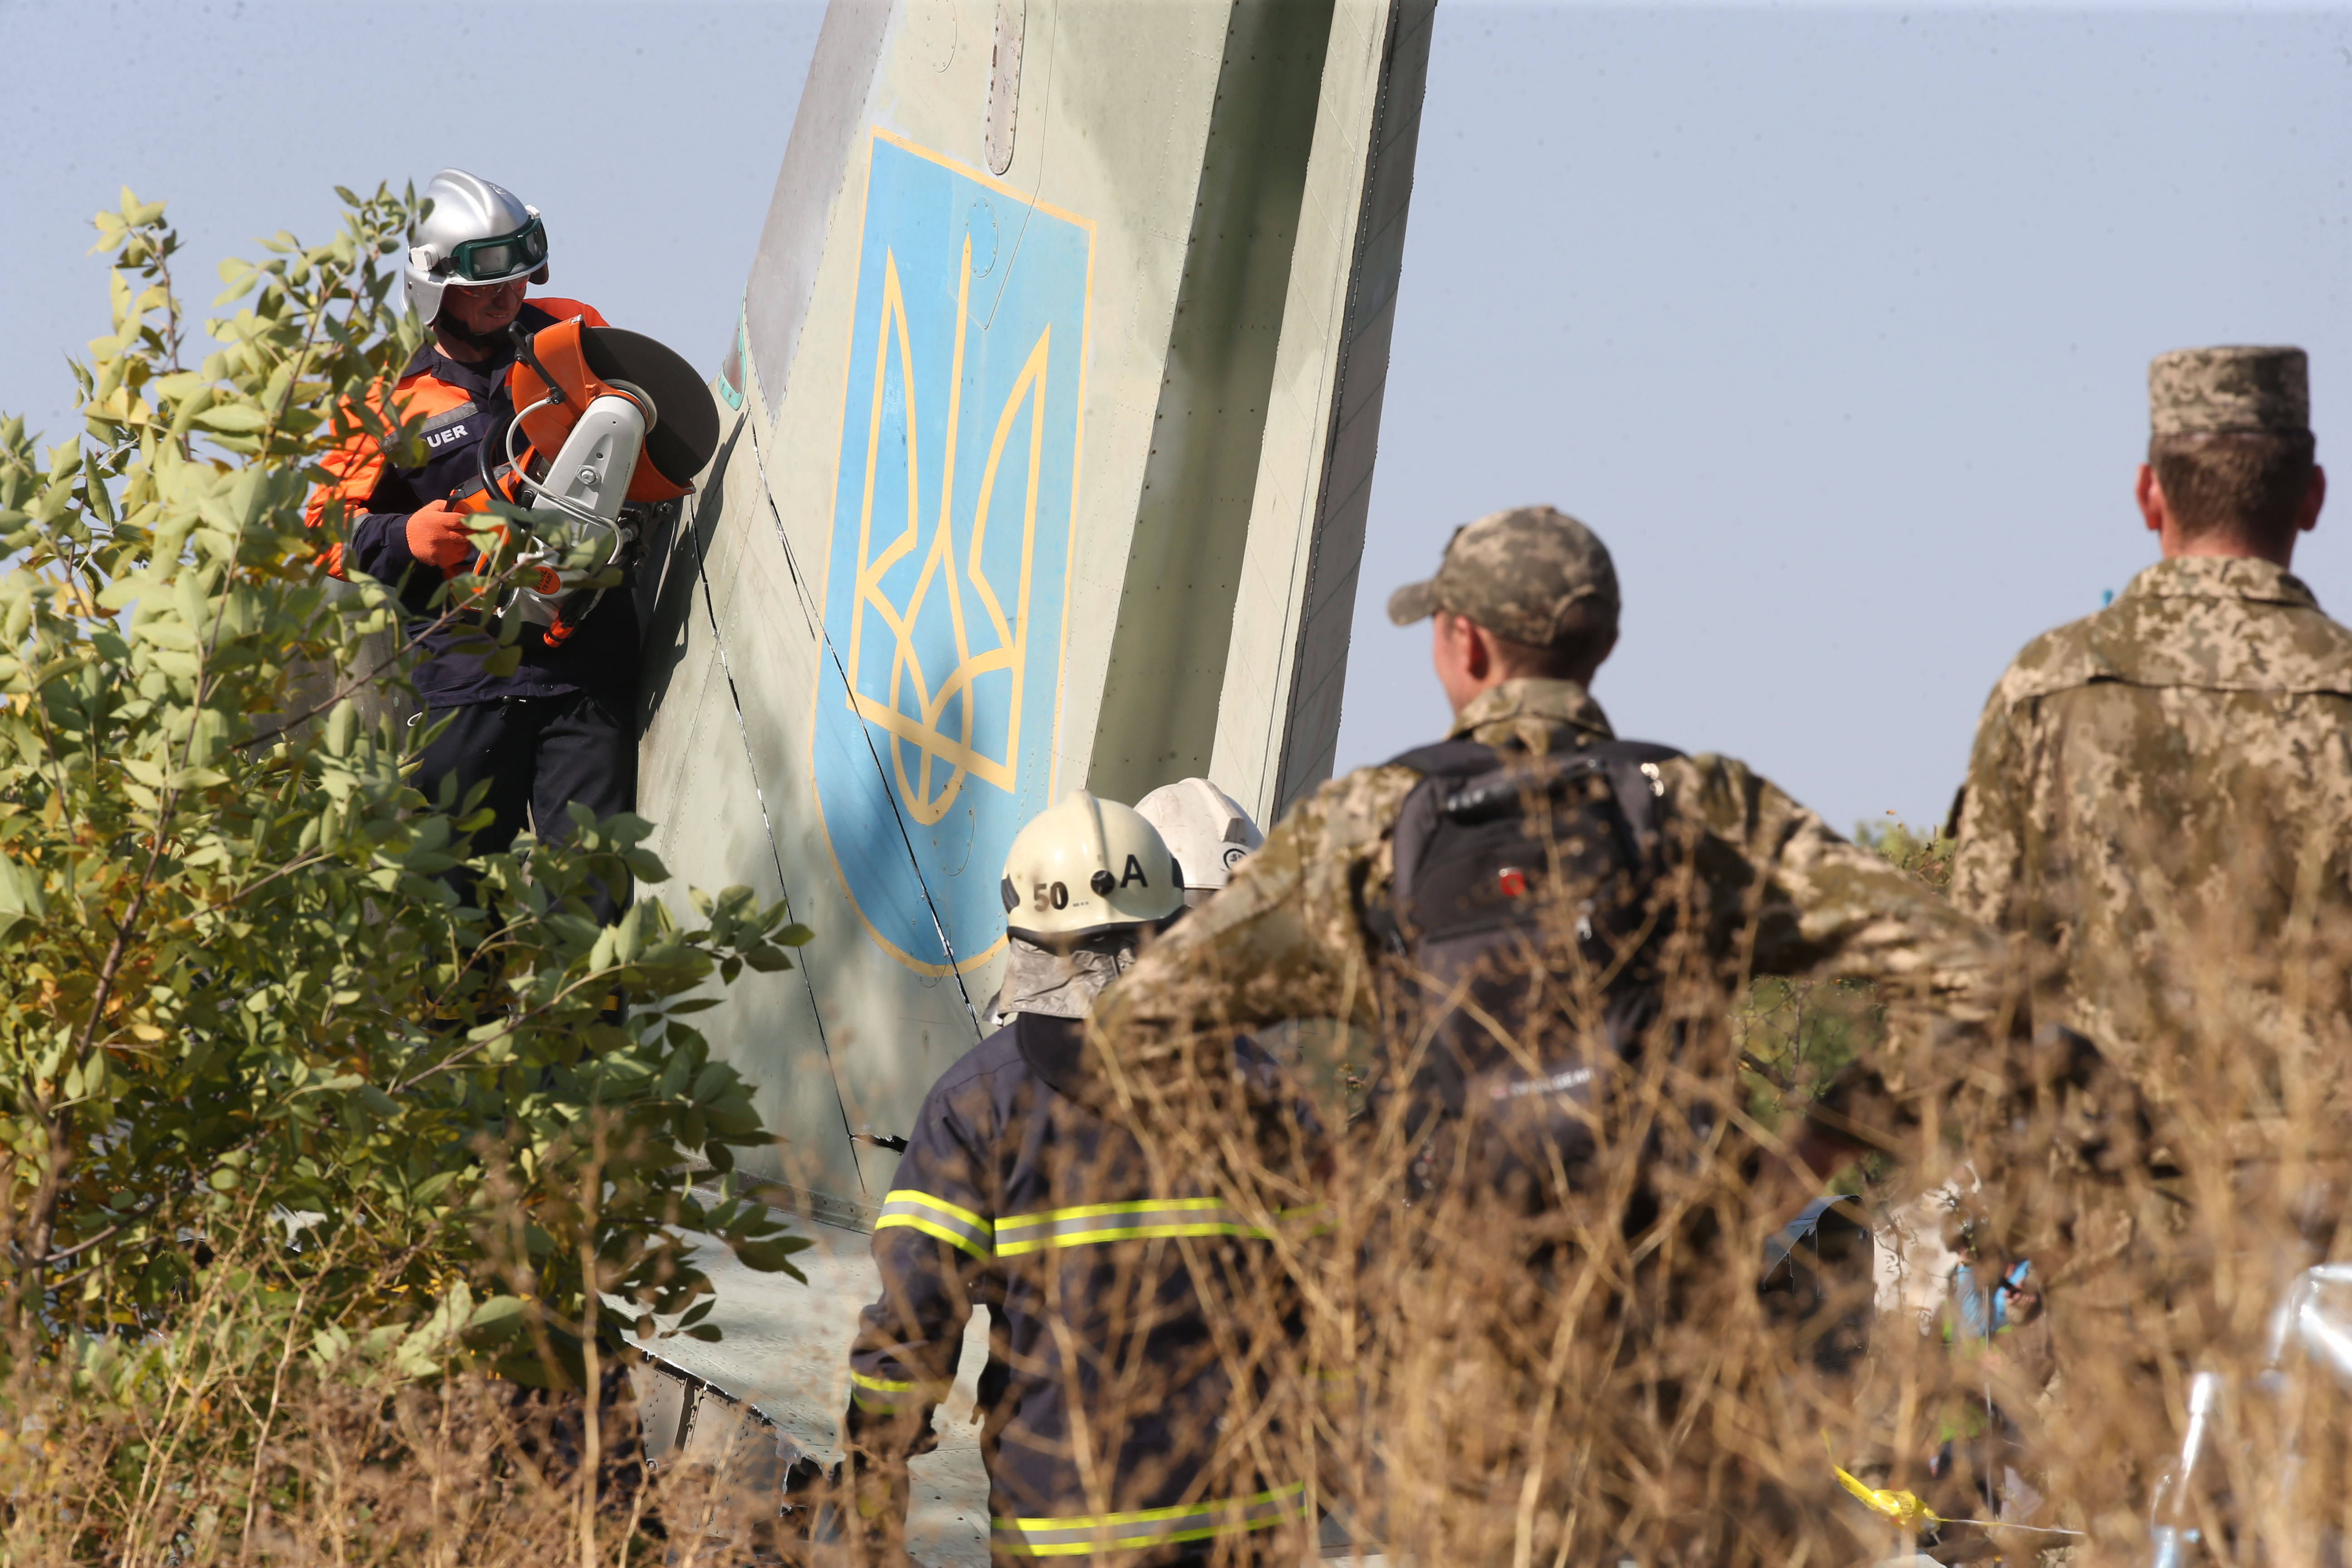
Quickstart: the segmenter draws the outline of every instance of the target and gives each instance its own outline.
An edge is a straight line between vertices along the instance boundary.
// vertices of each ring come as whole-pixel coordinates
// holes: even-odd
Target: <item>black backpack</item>
[[[1573,731],[1562,731],[1541,756],[1460,740],[1416,749],[1393,760],[1424,775],[1405,800],[1395,826],[1392,906],[1372,917],[1398,961],[1397,1029],[1387,1093],[1406,1093],[1408,1131],[1422,1139],[1460,1121],[1481,1180],[1508,1184],[1516,1172],[1538,1180],[1557,1153],[1571,1165],[1591,1148],[1591,1125],[1609,1073],[1593,1053],[1633,1060],[1662,1005],[1654,959],[1668,921],[1656,896],[1664,870],[1657,763],[1682,754],[1669,747],[1619,740],[1575,747]]]

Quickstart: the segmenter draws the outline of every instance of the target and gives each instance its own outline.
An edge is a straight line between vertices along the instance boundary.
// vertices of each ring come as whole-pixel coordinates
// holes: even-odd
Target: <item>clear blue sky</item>
[[[1743,755],[1843,826],[1893,809],[1917,822],[1939,816],[1958,779],[1978,704],[2011,652],[2035,631],[2093,608],[2152,555],[2128,502],[2150,354],[2189,342],[2294,341],[2311,349],[2321,457],[2341,460],[2346,488],[2300,563],[2326,605],[2352,615],[2352,13],[2252,9],[1490,6],[1445,0],[1439,16],[1340,755],[1349,766],[1432,736],[1444,717],[1420,631],[1388,628],[1380,606],[1393,584],[1426,574],[1451,525],[1496,506],[1546,500],[1584,517],[1615,549],[1628,602],[1623,646],[1595,688],[1623,732]],[[576,291],[708,364],[723,351],[820,18],[813,5],[175,2],[0,0],[0,47],[17,68],[0,135],[0,405],[60,434],[71,426],[61,356],[105,328],[105,286],[85,220],[123,184],[173,202],[202,298],[215,261],[278,226],[324,233],[334,184],[425,177],[444,162],[491,172],[549,212],[559,289]],[[620,106],[593,162],[570,104]]]

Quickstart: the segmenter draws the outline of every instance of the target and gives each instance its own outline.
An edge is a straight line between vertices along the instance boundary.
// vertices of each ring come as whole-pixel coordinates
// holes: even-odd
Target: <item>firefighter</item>
[[[1285,1388],[1286,1315],[1273,1289],[1269,1243],[1297,1217],[1243,1209],[1146,1145],[1119,1108],[1110,1066],[1088,1057],[1082,1023],[1096,996],[1185,905],[1175,865],[1158,832],[1132,808],[1077,791],[1032,821],[1013,841],[1002,886],[1012,950],[1003,1001],[1013,1018],[950,1068],[926,1097],[873,1234],[882,1294],[864,1311],[851,1353],[851,1402],[845,1419],[853,1534],[869,1558],[888,1557],[903,1536],[908,1458],[932,1448],[931,1411],[950,1389],[972,1304],[990,1308],[989,1358],[979,1380],[994,1561],[1112,1555],[1135,1565],[1249,1563],[1305,1553],[1303,1477],[1283,1471],[1265,1419],[1230,1419],[1238,1389],[1258,1418]],[[1223,1113],[1252,1128],[1262,1159],[1296,1163],[1313,1133],[1269,1059],[1244,1041],[1236,1045]]]
[[[1244,808],[1210,779],[1194,776],[1154,789],[1136,804],[1136,809],[1162,835],[1182,874],[1188,908],[1205,903],[1228,883],[1234,871],[1263,842],[1263,834]]]
[[[521,630],[520,667],[505,676],[485,669],[478,625],[444,616],[435,592],[475,562],[481,518],[452,510],[450,499],[478,479],[483,440],[504,431],[512,413],[506,378],[516,353],[512,326],[534,331],[576,316],[591,327],[606,325],[595,309],[572,299],[526,296],[527,286],[548,280],[548,247],[541,214],[504,188],[460,169],[443,169],[425,188],[432,207],[412,233],[403,274],[408,302],[433,334],[394,382],[389,399],[402,417],[422,418],[420,462],[397,463],[363,432],[321,459],[331,479],[310,495],[306,520],[320,527],[339,502],[342,534],[324,552],[329,571],[341,577],[352,568],[400,590],[403,604],[423,625],[415,684],[428,723],[448,721],[423,753],[416,781],[429,801],[452,779],[457,800],[487,779],[493,825],[472,837],[476,854],[503,852],[529,820],[543,840],[561,841],[572,833],[569,805],[578,803],[599,819],[634,809],[635,784],[635,704],[639,635],[631,595],[608,592],[571,636],[551,647],[539,626]],[[592,896],[593,910],[608,924],[629,897],[625,886]]]

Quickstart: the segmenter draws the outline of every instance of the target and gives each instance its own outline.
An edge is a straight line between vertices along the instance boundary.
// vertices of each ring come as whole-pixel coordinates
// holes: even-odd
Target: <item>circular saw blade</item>
[[[612,327],[589,327],[583,329],[583,353],[590,369],[605,381],[626,381],[643,388],[656,405],[657,421],[646,437],[645,455],[666,479],[681,486],[690,484],[717,450],[719,435],[719,413],[703,376],[673,350],[644,334]]]

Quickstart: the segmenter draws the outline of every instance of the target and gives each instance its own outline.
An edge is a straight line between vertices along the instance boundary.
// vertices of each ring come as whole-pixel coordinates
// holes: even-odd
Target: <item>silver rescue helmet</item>
[[[1229,882],[1236,867],[1264,843],[1264,836],[1241,805],[1207,778],[1195,776],[1155,789],[1137,803],[1135,809],[1156,827],[1173,856],[1184,882],[1187,905],[1204,903]]]
[[[1133,808],[1076,789],[1022,828],[1010,848],[1001,890],[1011,937],[1043,947],[1058,947],[1124,928],[1159,925],[1185,907],[1177,864],[1157,829]]]
[[[429,326],[438,316],[444,289],[450,285],[489,286],[523,277],[541,285],[547,280],[547,241],[539,212],[502,187],[463,170],[446,168],[436,174],[424,191],[432,209],[412,230],[403,274],[406,299],[422,321]]]

